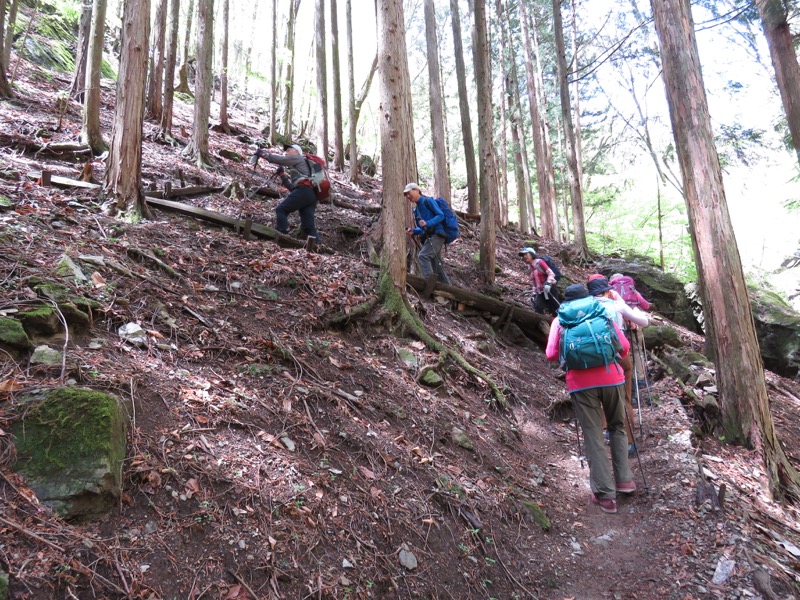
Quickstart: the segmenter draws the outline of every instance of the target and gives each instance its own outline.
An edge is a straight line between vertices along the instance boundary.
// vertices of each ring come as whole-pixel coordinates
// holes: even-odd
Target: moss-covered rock
[[[0,317],[0,345],[8,347],[16,350],[27,351],[33,346],[21,322],[15,319],[4,317]]]
[[[800,380],[800,314],[775,293],[760,287],[750,286],[749,291],[752,311],[764,366],[782,376]]]
[[[88,389],[64,387],[51,391],[40,397],[29,397],[24,400],[29,406],[21,419],[12,425],[16,448],[17,459],[15,470],[28,478],[30,485],[41,502],[51,507],[66,518],[82,520],[102,514],[113,506],[121,491],[122,465],[125,456],[127,420],[124,410],[118,399],[110,395]]]
[[[548,531],[551,527],[551,522],[549,518],[537,503],[530,501],[524,501],[523,504],[528,510],[535,523],[537,523],[543,530]]]
[[[677,348],[682,346],[683,343],[678,332],[675,328],[668,326],[659,326],[651,325],[642,329],[646,348],[651,350],[665,346],[669,346]]]
[[[28,334],[35,338],[44,338],[52,336],[62,332],[63,328],[57,312],[53,306],[39,306],[19,313],[18,316]]]
[[[9,576],[7,572],[0,571],[0,600],[9,600]]]
[[[443,380],[439,374],[432,368],[428,367],[422,370],[419,378],[419,382],[423,385],[430,387],[437,387],[443,384]]]

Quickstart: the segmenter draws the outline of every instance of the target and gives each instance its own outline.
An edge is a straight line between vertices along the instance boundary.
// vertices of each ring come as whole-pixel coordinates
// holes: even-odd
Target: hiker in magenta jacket
[[[548,313],[555,315],[560,304],[560,298],[556,284],[556,275],[543,258],[536,258],[536,250],[531,247],[525,247],[519,253],[528,265],[529,271],[529,278],[532,288],[531,302],[536,312],[542,314]]]
[[[618,493],[632,493],[636,488],[628,461],[628,439],[624,424],[625,372],[616,362],[609,365],[583,369],[568,369],[566,376],[566,382],[575,407],[578,420],[584,433],[585,452],[589,466],[592,501],[605,512],[617,513],[616,497]],[[558,361],[562,328],[557,317],[552,321],[545,356],[551,361]],[[588,297],[588,290],[581,284],[572,284],[565,290],[564,303]],[[612,464],[609,469],[603,435],[603,414],[605,416],[610,437]],[[631,346],[615,322],[614,326],[622,348],[619,355],[626,357]]]
[[[633,291],[635,300],[629,301],[628,303],[633,306],[635,306],[645,311],[650,309],[651,307],[650,303],[634,288]],[[613,287],[616,282],[621,279],[625,277],[625,276],[619,273],[615,273],[609,278],[609,282]]]

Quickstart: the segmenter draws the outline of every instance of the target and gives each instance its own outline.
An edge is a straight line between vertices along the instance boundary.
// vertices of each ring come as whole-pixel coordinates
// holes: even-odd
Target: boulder
[[[599,272],[608,277],[615,273],[621,273],[632,277],[636,282],[637,290],[653,305],[653,309],[678,324],[696,333],[702,333],[702,329],[695,315],[695,306],[687,294],[684,284],[675,276],[662,270],[651,262],[645,257],[637,257],[638,263],[616,258],[607,259],[597,264],[596,268]]]
[[[66,519],[81,521],[101,516],[114,506],[121,493],[122,466],[126,450],[127,417],[121,402],[113,396],[84,388],[64,387],[23,398],[24,412],[22,417],[12,425],[17,458],[14,469],[25,477],[41,503],[50,507]]]
[[[19,351],[27,351],[33,346],[21,322],[15,319],[6,317],[0,317],[0,346]]]
[[[782,376],[800,381],[800,314],[774,292],[754,286],[749,286],[750,301],[763,362],[766,368]]]

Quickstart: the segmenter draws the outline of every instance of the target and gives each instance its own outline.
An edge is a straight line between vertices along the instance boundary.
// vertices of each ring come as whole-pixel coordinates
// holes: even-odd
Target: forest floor
[[[409,295],[430,333],[494,379],[505,392],[512,409],[499,410],[486,383],[428,350],[419,340],[394,336],[379,308],[339,330],[328,327],[328,319],[375,297],[377,269],[368,263],[363,240],[377,222],[377,215],[324,204],[317,209],[318,227],[330,254],[283,248],[164,211],[136,225],[103,217],[97,191],[42,186],[27,175],[44,169],[77,179],[86,161],[31,150],[30,144],[75,140],[80,129],[80,107],[72,102],[60,118],[56,97],[69,81],[31,66],[17,85],[17,98],[0,103],[1,192],[13,205],[0,211],[0,311],[24,307],[34,299],[33,278],[53,279],[60,255],[104,257],[105,263],[72,290],[99,302],[90,333],[70,340],[64,371],[0,358],[0,564],[9,573],[12,599],[79,598],[278,598],[599,599],[790,598],[800,590],[800,525],[796,508],[769,500],[762,462],[754,452],[699,436],[681,387],[649,363],[652,402],[641,409],[640,459],[633,462],[637,492],[620,500],[619,514],[605,514],[590,502],[587,465],[579,460],[575,427],[569,413],[565,384],[536,343],[494,328],[484,315]],[[65,381],[118,394],[132,409],[122,498],[116,508],[99,522],[67,523],[39,504],[23,478],[13,473],[9,427],[26,390],[59,386]],[[202,171],[180,157],[181,148],[155,142],[156,124],[145,123],[144,185],[223,185],[235,178],[248,187],[264,184],[269,171],[216,157],[215,168]],[[778,434],[795,464],[800,464],[800,384],[767,374]],[[497,288],[504,299],[525,305],[527,276],[517,252],[525,239],[512,231],[499,235]],[[276,199],[233,199],[209,193],[181,201],[233,216],[249,213],[255,222],[272,225]],[[468,227],[444,257],[457,286],[480,290],[472,260],[478,246],[478,230]],[[381,181],[365,177],[358,186],[333,172],[335,194],[359,206],[380,206]],[[700,458],[710,480],[727,488],[723,510],[695,501]],[[117,329],[135,321],[149,333],[143,348],[124,343]],[[212,155],[225,148],[248,156],[244,141],[211,131]],[[191,106],[177,103],[175,132],[182,143],[191,124]],[[416,377],[424,366],[436,366],[445,383],[434,389],[420,385]],[[114,92],[104,86],[102,122],[109,137]],[[233,110],[232,123],[257,138],[259,123]],[[563,265],[566,277],[583,282],[593,267]],[[138,251],[149,251],[174,270],[170,275]],[[700,349],[702,338],[682,330],[684,342]],[[462,430],[474,447],[459,446],[454,430]],[[94,179],[102,182],[103,162],[95,160]],[[108,267],[115,259],[129,272]],[[541,244],[552,255],[561,247]]]

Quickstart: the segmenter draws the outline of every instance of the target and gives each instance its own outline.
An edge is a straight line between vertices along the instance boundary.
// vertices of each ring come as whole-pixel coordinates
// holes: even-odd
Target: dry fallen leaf
[[[23,388],[15,379],[11,378],[0,382],[0,393],[7,393],[17,391]]]
[[[376,479],[376,477],[374,473],[369,469],[363,466],[359,466],[359,469],[364,476],[369,479]]]
[[[107,282],[103,276],[98,272],[93,272],[91,275],[91,280],[95,287],[99,288],[105,286]]]
[[[346,363],[341,362],[337,360],[332,356],[329,356],[329,360],[332,364],[338,368],[343,369],[347,369],[351,368],[351,365]]]

